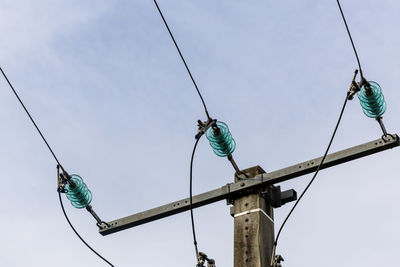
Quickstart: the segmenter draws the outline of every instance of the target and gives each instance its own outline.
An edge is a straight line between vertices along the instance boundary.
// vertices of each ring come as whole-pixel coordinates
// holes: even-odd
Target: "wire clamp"
[[[369,96],[373,94],[373,90],[371,88],[371,84],[363,77],[362,76],[360,82],[357,83],[355,80],[358,73],[358,71],[356,68],[354,75],[349,89],[347,93],[347,98],[348,100],[352,100],[353,99],[355,94],[361,91],[363,86],[365,89],[365,94]]]
[[[273,267],[282,267],[282,266],[281,262],[284,261],[283,257],[280,255],[276,255],[274,260],[274,264]]]
[[[197,267],[204,267],[204,263],[207,262],[207,267],[216,267],[215,262],[215,260],[210,258],[208,258],[208,257],[205,253],[201,252],[199,252],[199,256],[198,263],[196,266]]]
[[[214,126],[215,125],[217,121],[216,119],[211,119],[211,118],[207,121],[203,122],[200,120],[198,120],[198,132],[195,136],[195,139],[199,139],[209,128]]]
[[[63,169],[63,173],[60,172],[60,168],[63,168],[59,165],[57,165],[57,192],[62,193],[66,193],[65,187],[68,181],[64,175],[62,174],[66,172]]]
[[[65,193],[73,206],[77,208],[85,208],[93,216],[96,221],[96,225],[98,226],[100,230],[106,227],[110,227],[110,225],[103,221],[95,212],[90,204],[92,197],[91,192],[83,182],[81,178],[77,175],[70,175],[63,169],[61,165],[57,165],[57,180],[58,186],[57,191],[60,193]],[[60,168],[62,171],[61,173]]]
[[[356,69],[354,75],[349,89],[347,93],[347,98],[348,100],[352,100],[353,99],[355,94],[361,90],[361,87],[355,80],[358,73],[358,69]]]

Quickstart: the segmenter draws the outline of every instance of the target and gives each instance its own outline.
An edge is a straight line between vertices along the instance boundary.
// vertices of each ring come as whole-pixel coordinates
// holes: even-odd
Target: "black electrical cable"
[[[278,241],[279,238],[283,228],[291,215],[297,206],[298,204],[312,184],[320,170],[323,164],[331,146],[342,118],[348,99],[346,95],[346,98],[342,107],[339,117],[332,135],[323,157],[317,169],[312,178],[293,206],[288,214],[280,227],[278,232],[273,246],[273,250],[271,260],[271,266],[273,266],[273,264],[276,248]]]
[[[195,152],[199,141],[202,135],[202,133],[196,140],[192,153],[191,157],[190,168],[190,198],[189,196],[190,202],[190,210],[191,220],[192,230],[196,256],[197,262],[199,259],[199,255],[195,230],[195,225],[193,213],[193,194],[192,190],[193,176],[193,164]]]
[[[66,172],[65,171],[61,164],[50,145],[49,144],[39,128],[29,112],[19,96],[2,68],[0,66],[0,70],[5,79],[15,95],[25,111],[28,116],[38,132],[48,148],[57,163],[64,172]],[[62,210],[67,221],[70,226],[75,233],[84,244],[98,256],[106,262],[111,266],[114,266],[104,258],[86,243],[84,239],[80,236],[71,223],[66,213],[62,202],[61,194],[62,193],[58,192],[61,206]]]
[[[60,204],[64,215],[68,223],[74,232],[83,243],[94,253],[104,261],[111,266],[113,267],[115,266],[106,259],[102,256],[96,251],[81,237],[72,224],[69,219],[66,213],[62,200],[61,194],[62,193],[58,192]]]
[[[31,115],[27,109],[19,96],[13,86],[9,80],[7,76],[1,67],[0,66],[0,70],[5,79],[15,95],[25,111],[28,116],[43,140],[51,153],[59,166],[60,166],[63,171],[65,171],[59,161],[57,157],[52,149],[46,139],[37,125]]]
[[[354,43],[348,26],[347,22],[345,17],[340,3],[339,0],[337,0],[337,2],[342,18],[344,23],[350,40],[356,57],[358,64],[360,72],[361,79],[363,80],[364,77],[363,74],[359,57]]]
[[[161,10],[158,5],[157,1],[155,0],[154,1],[154,2],[163,21],[175,46],[182,60],[191,79],[200,98],[204,107],[205,111],[206,114],[208,119],[211,120],[204,100],[196,83],[187,64],[175,39],[165,19]]]

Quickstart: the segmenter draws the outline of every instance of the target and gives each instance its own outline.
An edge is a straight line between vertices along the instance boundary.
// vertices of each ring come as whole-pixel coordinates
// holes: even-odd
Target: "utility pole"
[[[266,185],[256,192],[249,194],[227,202],[233,204],[231,208],[231,215],[234,219],[234,266],[261,267],[270,265],[273,252],[274,234],[274,213],[273,209],[281,206],[298,198],[295,190],[290,190],[281,193],[280,186]],[[251,180],[259,175],[265,175],[265,172],[259,165],[248,169],[242,170]],[[235,176],[235,181],[240,183],[240,179]]]
[[[274,238],[273,204],[271,199],[267,197],[272,194],[272,186],[266,186],[265,191],[264,189],[252,194],[245,195],[232,201],[233,206],[231,209],[231,214],[234,219],[234,266],[241,266],[256,267],[267,266],[266,263],[271,261]],[[257,166],[249,169],[241,170],[252,180],[256,175],[266,173],[261,167]],[[237,177],[234,182],[240,182]]]
[[[274,219],[273,210],[289,202],[297,199],[297,193],[293,190],[281,191],[280,186],[275,186],[275,184],[302,176],[316,171],[322,160],[322,156],[275,171],[267,173],[259,166],[240,171],[248,176],[244,179],[236,176],[234,182],[213,190],[193,196],[193,208],[199,207],[225,199],[229,205],[233,205],[230,212],[234,220],[234,267],[270,267],[273,261],[275,267],[279,267],[282,259],[278,254],[271,262],[274,239]],[[102,224],[99,231],[103,235],[107,235],[186,211],[190,210],[189,197],[155,208]],[[327,155],[325,161],[321,164],[321,169],[332,167],[350,161],[396,147],[400,145],[399,137],[395,135],[388,135],[379,139]]]

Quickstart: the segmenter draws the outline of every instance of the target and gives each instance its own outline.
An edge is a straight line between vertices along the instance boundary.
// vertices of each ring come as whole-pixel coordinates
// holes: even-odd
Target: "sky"
[[[93,194],[92,206],[103,220],[109,221],[188,197],[189,191],[189,165],[198,119],[205,120],[204,110],[153,1],[0,0],[0,65],[11,81],[65,168],[81,176]],[[335,0],[314,1],[158,0],[207,104],[211,116],[228,124],[237,145],[234,156],[241,169],[259,165],[268,172],[321,156],[326,148],[357,64]],[[290,219],[281,235],[277,251],[285,259],[283,267],[306,266],[395,266],[400,247],[399,174],[398,162],[400,149],[396,148],[322,171]],[[56,190],[56,163],[6,83],[0,79],[0,161],[2,188],[0,196],[1,230],[0,257],[3,266],[107,266],[77,239],[63,217]],[[104,237],[99,234],[93,218],[86,211],[73,208],[63,195],[67,212],[76,228],[91,245],[116,266],[196,266],[189,212],[183,213]],[[389,133],[399,133],[400,92],[396,83],[400,69],[399,50],[400,3],[396,1],[348,0],[342,3],[361,61],[365,77],[381,85],[388,107],[383,119]],[[217,261],[217,266],[233,266],[233,221],[226,202],[222,201],[194,210],[199,248]],[[218,188],[233,181],[234,171],[227,160],[216,156],[204,137],[199,143],[194,166],[194,194]],[[380,138],[381,132],[377,122],[363,115],[358,99],[349,102],[331,149],[333,152]],[[294,189],[300,193],[312,176],[307,175],[281,184],[283,190]],[[280,226],[292,203],[275,210],[275,225]]]

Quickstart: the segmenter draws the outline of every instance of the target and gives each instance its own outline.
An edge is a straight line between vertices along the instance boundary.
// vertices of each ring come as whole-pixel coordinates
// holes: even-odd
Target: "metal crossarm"
[[[193,197],[193,208],[195,208],[226,199],[233,199],[253,192],[267,186],[285,181],[314,172],[321,162],[322,157],[320,157],[269,173],[260,174],[250,179],[228,184],[218,189],[213,190],[197,195]],[[156,220],[189,210],[189,198],[185,198],[168,204],[135,214],[109,222],[99,230],[100,234],[107,235]],[[323,169],[338,165],[353,160],[396,147],[400,145],[399,138],[397,135],[389,135],[384,139],[379,139],[330,154],[328,154],[321,167]]]

